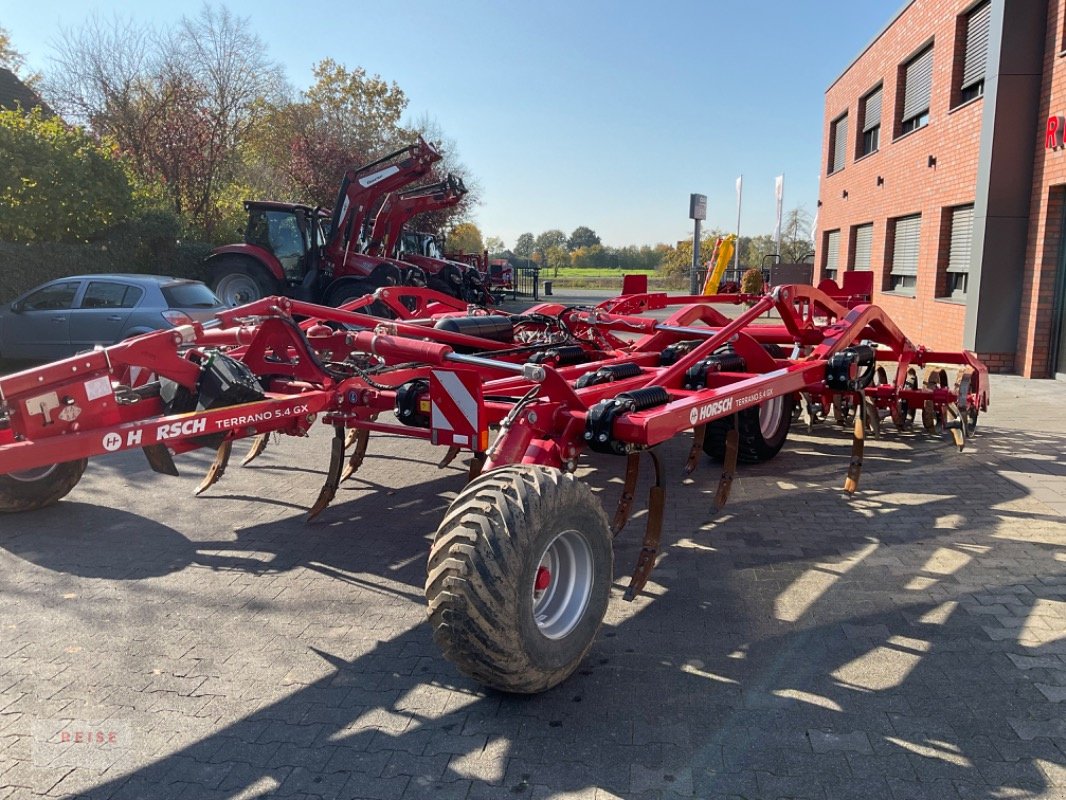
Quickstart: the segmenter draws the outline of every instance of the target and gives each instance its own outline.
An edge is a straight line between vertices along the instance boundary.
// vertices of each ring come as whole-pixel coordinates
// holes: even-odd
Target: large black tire
[[[438,272],[427,275],[426,287],[445,295],[463,299],[463,279],[462,272],[452,264],[445,264]]]
[[[235,257],[221,257],[212,261],[210,268],[210,281],[212,289],[225,305],[233,307],[281,293],[281,284],[261,266],[247,258]]]
[[[738,461],[751,464],[765,462],[775,457],[785,443],[791,425],[794,400],[793,395],[784,395],[765,402],[755,407],[742,410],[738,414],[739,443],[738,450]],[[730,416],[708,423],[703,446],[705,453],[713,459],[720,462],[724,460],[727,433],[734,423]]]
[[[551,688],[565,680],[580,664],[592,644],[607,608],[613,574],[612,544],[606,514],[588,487],[569,474],[556,469],[531,465],[513,465],[490,471],[469,484],[451,505],[438,530],[429,556],[426,594],[433,636],[445,655],[465,674],[490,687],[513,693],[537,693]]]
[[[54,504],[69,493],[79,482],[87,466],[87,458],[74,461],[57,464],[44,468],[30,470],[0,476],[0,513],[33,511]]]

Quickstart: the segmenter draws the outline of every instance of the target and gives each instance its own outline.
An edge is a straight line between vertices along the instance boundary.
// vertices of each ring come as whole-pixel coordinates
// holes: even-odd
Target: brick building
[[[1066,149],[1062,145],[1066,111],[1066,0],[911,0],[826,91],[815,274],[840,280],[845,270],[873,270],[875,299],[914,341],[936,348],[967,348],[980,354],[992,369],[1033,377],[1066,376],[1066,267]]]

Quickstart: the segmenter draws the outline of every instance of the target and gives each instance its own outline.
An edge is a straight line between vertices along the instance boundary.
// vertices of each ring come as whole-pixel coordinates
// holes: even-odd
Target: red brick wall
[[[874,224],[871,263],[875,276],[875,303],[881,305],[912,341],[937,349],[958,349],[962,347],[965,307],[962,303],[937,297],[944,292],[943,266],[947,242],[942,235],[942,213],[950,214],[950,207],[974,202],[983,98],[951,110],[953,73],[957,73],[957,16],[971,8],[974,0],[915,0],[827,92],[824,114],[822,168],[818,230],[842,229],[840,274],[846,270],[851,226],[869,222]],[[855,161],[862,135],[857,123],[845,167],[831,175],[824,175],[830,122],[847,110],[850,120],[858,122],[860,99],[879,82],[883,83],[880,150]],[[929,125],[893,140],[900,68],[932,39],[934,44]],[[916,295],[909,297],[885,292],[891,243],[886,247],[890,219],[917,213],[923,214]],[[821,235],[815,264],[822,264]],[[935,157],[935,166],[929,167],[929,156]]]
[[[1049,6],[1040,114],[1035,126],[1037,139],[1034,163],[1033,193],[1031,197],[1029,234],[1018,337],[1017,370],[1027,377],[1047,377],[1054,372],[1049,371],[1049,351],[1055,332],[1051,330],[1066,186],[1066,149],[1045,150],[1045,126],[1048,115],[1066,115],[1066,57],[1062,56],[1063,45],[1064,9],[1062,0],[1054,0]]]

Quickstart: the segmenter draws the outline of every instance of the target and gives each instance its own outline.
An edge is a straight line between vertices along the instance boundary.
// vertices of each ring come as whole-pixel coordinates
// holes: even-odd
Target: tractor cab
[[[405,230],[401,236],[400,248],[401,258],[403,253],[423,256],[436,259],[444,259],[443,251],[437,238],[434,234],[429,233],[409,231]]]
[[[287,283],[297,284],[302,282],[314,259],[311,253],[317,253],[325,242],[324,226],[328,224],[328,217],[322,209],[302,205],[272,202],[246,202],[245,207],[249,214],[244,240],[246,244],[253,245],[267,250],[279,261]]]

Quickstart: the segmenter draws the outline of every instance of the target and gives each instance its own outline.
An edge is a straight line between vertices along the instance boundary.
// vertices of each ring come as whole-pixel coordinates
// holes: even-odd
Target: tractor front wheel
[[[606,611],[613,575],[612,546],[607,517],[589,488],[570,474],[551,468],[532,465],[512,465],[489,472],[470,483],[451,505],[435,537],[429,558],[426,593],[433,636],[447,658],[468,676],[501,691],[530,694],[544,691],[561,683],[576,669],[590,648]]]
[[[0,475],[0,513],[33,511],[54,504],[69,493],[79,482],[87,466],[87,459],[50,465],[45,467]]]
[[[753,408],[747,408],[737,413],[739,434],[738,461],[745,463],[761,463],[772,459],[781,449],[786,440],[791,425],[794,400],[792,395],[783,395],[767,400]],[[705,453],[718,462],[724,460],[726,445],[726,436],[733,423],[731,416],[708,423],[703,446]]]
[[[211,288],[226,306],[234,307],[246,304],[279,293],[281,288],[279,282],[269,275],[264,268],[246,259],[223,258],[217,260],[211,270]]]

